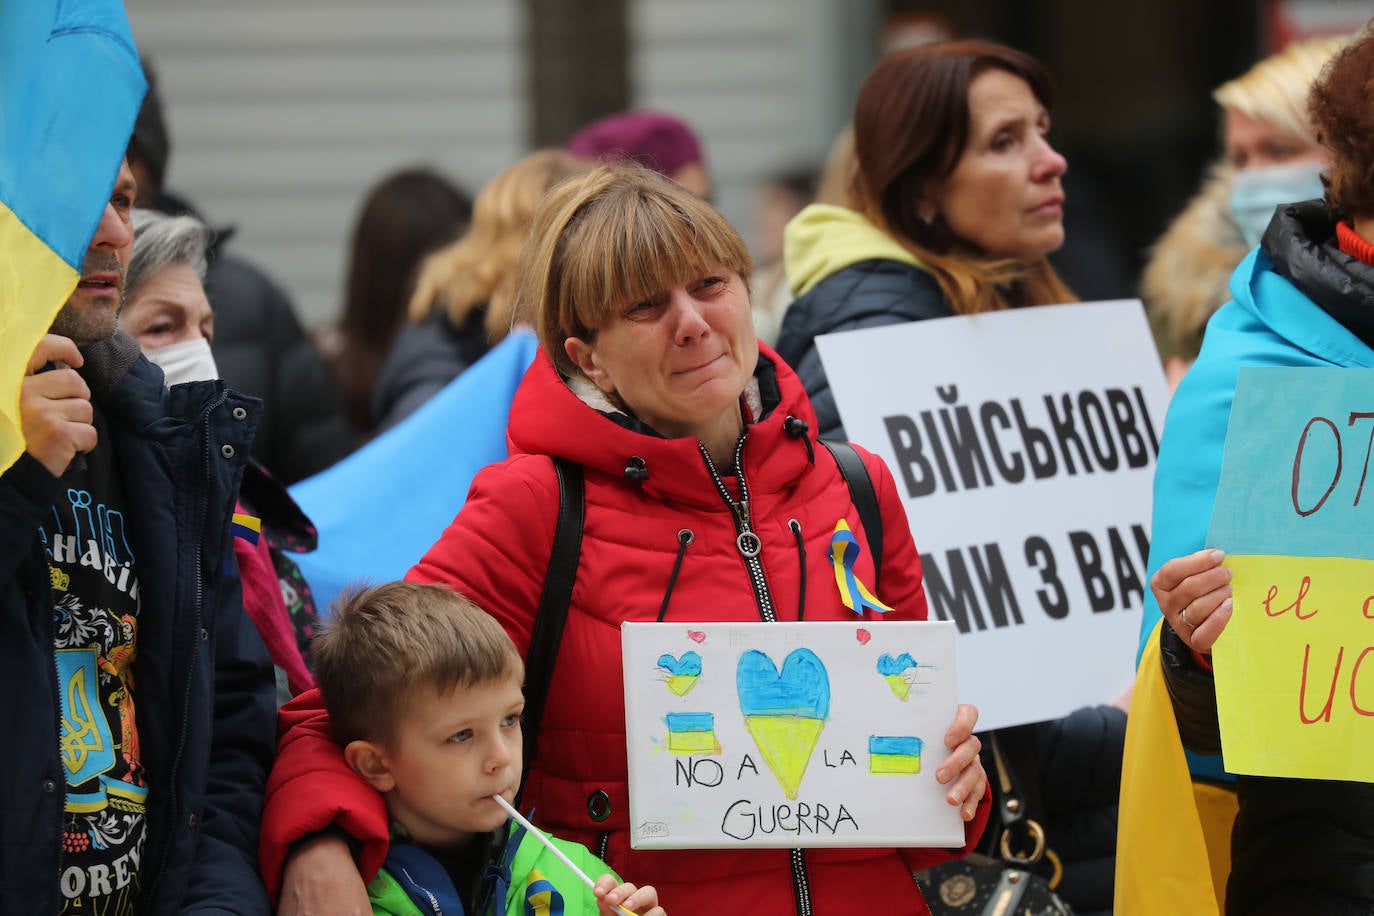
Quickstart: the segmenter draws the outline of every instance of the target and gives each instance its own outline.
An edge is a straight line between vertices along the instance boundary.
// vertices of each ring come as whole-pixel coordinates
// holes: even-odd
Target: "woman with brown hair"
[[[369,437],[375,428],[371,405],[374,387],[391,347],[405,323],[406,311],[422,259],[461,236],[472,216],[472,202],[468,194],[430,169],[408,169],[389,175],[368,191],[353,230],[344,309],[336,326],[315,333],[317,345],[332,366],[345,400],[345,411],[354,430]]]
[[[515,313],[518,260],[532,216],[544,193],[564,179],[592,168],[569,154],[555,148],[533,151],[491,180],[475,198],[470,228],[456,241],[429,256],[422,265],[409,306],[409,323],[402,329],[377,379],[372,405],[378,433],[403,420],[502,340],[519,320]]]
[[[788,226],[786,258],[789,282],[798,298],[788,311],[778,343],[779,355],[797,370],[816,409],[823,436],[844,435],[814,342],[817,336],[833,332],[1015,307],[1073,301],[1074,297],[1045,258],[1063,244],[1063,192],[1059,182],[1068,165],[1047,139],[1052,93],[1047,73],[1031,56],[1007,47],[978,40],[925,45],[891,54],[878,63],[861,88],[853,119],[856,166],[849,207],[818,204],[807,208]]]
[[[1046,259],[1064,241],[1062,179],[1068,164],[1047,140],[1052,93],[1048,74],[1033,58],[1017,50],[980,40],[927,45],[892,53],[878,63],[861,88],[855,108],[849,190],[841,206],[818,204],[805,209],[787,228],[788,279],[799,296],[786,314],[777,351],[800,375],[816,411],[822,437],[844,435],[814,339],[824,333],[1076,300]],[[1115,857],[1115,819],[1125,712],[1112,705],[1085,706],[1058,720],[998,731],[1000,747],[1033,797],[1054,854],[1040,863],[1063,867],[1054,889],[1081,914],[1108,912]],[[830,171],[844,174],[843,148]]]

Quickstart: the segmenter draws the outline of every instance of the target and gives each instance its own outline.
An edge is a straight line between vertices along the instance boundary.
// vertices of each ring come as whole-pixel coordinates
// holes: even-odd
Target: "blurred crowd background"
[[[857,86],[880,54],[895,47],[945,36],[993,38],[1029,52],[1044,62],[1057,83],[1052,140],[1072,163],[1065,181],[1067,244],[1053,260],[1082,299],[1134,296],[1147,249],[1189,198],[1217,149],[1219,113],[1210,91],[1293,38],[1352,31],[1368,20],[1369,4],[1360,0],[1156,0],[1145,3],[1086,3],[1063,0],[374,0],[241,0],[233,5],[180,0],[127,0],[128,12],[141,53],[156,71],[169,141],[166,187],[188,197],[213,227],[233,229],[232,251],[256,264],[286,289],[304,326],[319,329],[340,316],[346,294],[351,233],[371,187],[408,166],[429,168],[471,195],[528,149],[560,144],[593,118],[629,108],[657,108],[682,116],[700,135],[717,206],[744,233],[761,265],[773,261],[787,212],[850,115]]]

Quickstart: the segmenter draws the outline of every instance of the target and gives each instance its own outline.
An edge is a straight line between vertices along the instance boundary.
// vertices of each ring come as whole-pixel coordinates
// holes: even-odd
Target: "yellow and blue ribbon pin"
[[[834,569],[836,582],[841,598],[845,606],[862,616],[866,609],[879,613],[888,613],[893,609],[876,598],[854,573],[854,565],[863,550],[844,519],[840,519],[835,526],[830,545],[830,553]]]

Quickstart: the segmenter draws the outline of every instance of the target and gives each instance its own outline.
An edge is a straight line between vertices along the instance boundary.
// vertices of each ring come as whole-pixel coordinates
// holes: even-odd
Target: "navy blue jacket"
[[[814,338],[824,334],[954,315],[936,280],[926,270],[894,260],[876,258],[853,264],[830,275],[795,300],[786,312],[776,348],[779,355],[799,375],[816,413],[820,437],[846,438]]]
[[[261,402],[227,390],[222,382],[194,383],[166,391],[161,370],[139,355],[132,339],[122,333],[89,349],[82,372],[110,423],[110,440],[97,447],[113,449],[128,508],[127,533],[140,561],[141,605],[134,676],[139,737],[150,788],[139,912],[269,914],[255,862],[262,795],[272,756],[275,712],[271,661],[242,607],[237,574],[225,574],[226,557],[233,555],[228,524]],[[53,613],[47,559],[38,531],[59,493],[59,480],[26,453],[0,479],[0,690],[6,765],[0,788],[0,912],[55,913],[59,909],[60,840],[65,788],[58,743],[60,710],[53,642]]]

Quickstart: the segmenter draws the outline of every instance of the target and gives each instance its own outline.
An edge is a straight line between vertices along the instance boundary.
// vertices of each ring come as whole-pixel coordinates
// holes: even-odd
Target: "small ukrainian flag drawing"
[[[687,651],[680,658],[676,658],[669,653],[662,654],[658,660],[658,667],[668,672],[667,687],[678,697],[685,696],[696,684],[702,672],[702,660],[699,654],[693,651]]]
[[[722,751],[714,732],[714,713],[706,712],[668,713],[665,718],[669,729],[667,746],[670,753],[682,755],[696,754],[701,755],[718,755]]]
[[[914,775],[919,773],[921,768],[920,757],[923,745],[922,739],[912,736],[869,736],[869,772],[876,775]]]

